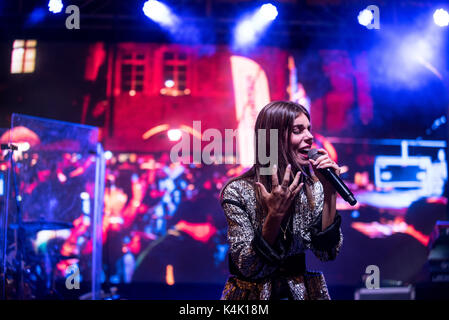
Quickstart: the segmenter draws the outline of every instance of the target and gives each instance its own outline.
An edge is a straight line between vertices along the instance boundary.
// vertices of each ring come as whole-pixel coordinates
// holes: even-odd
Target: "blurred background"
[[[2,198],[2,268],[4,297],[77,299],[95,289],[88,285],[72,291],[65,286],[67,266],[76,265],[81,271],[81,284],[96,273],[103,292],[96,298],[155,299],[219,299],[228,274],[226,221],[217,196],[225,181],[248,170],[253,152],[252,143],[254,122],[260,109],[271,100],[296,100],[310,111],[316,147],[324,147],[343,169],[342,177],[359,202],[354,208],[339,198],[337,206],[342,216],[343,248],[335,261],[323,263],[308,254],[308,268],[323,271],[333,299],[354,299],[360,288],[365,288],[367,265],[379,266],[381,287],[394,297],[403,288],[407,298],[422,299],[448,298],[449,264],[447,197],[447,117],[449,101],[448,46],[449,8],[447,2],[424,1],[281,0],[277,1],[205,0],[84,0],[19,0],[0,3],[0,142],[20,145],[14,156],[16,167],[5,149],[0,162],[0,194]],[[172,161],[169,152],[183,141],[193,148],[179,161]],[[28,226],[20,238],[14,224],[19,209]],[[103,185],[98,182],[98,159],[104,159]],[[225,143],[226,129],[237,130],[234,139]],[[13,175],[19,199],[9,196],[14,190]],[[212,164],[200,160],[212,153]],[[21,252],[22,265],[13,262]],[[25,288],[18,294],[17,285],[24,282]],[[98,141],[104,150],[94,150]],[[18,280],[14,274],[23,273]]]

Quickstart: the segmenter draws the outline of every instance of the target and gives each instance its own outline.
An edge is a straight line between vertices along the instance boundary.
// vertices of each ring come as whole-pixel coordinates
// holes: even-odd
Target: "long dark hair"
[[[246,172],[239,176],[231,179],[222,187],[220,194],[220,199],[222,199],[223,191],[229,183],[237,180],[244,179],[251,183],[256,192],[257,208],[259,213],[263,215],[267,214],[267,210],[261,196],[260,191],[256,187],[255,182],[259,182],[263,184],[268,192],[271,192],[272,184],[271,175],[260,175],[260,167],[269,167],[269,164],[262,165],[259,160],[258,155],[259,138],[257,133],[259,129],[266,129],[266,150],[270,150],[270,140],[269,135],[270,129],[278,129],[278,168],[277,172],[279,183],[282,181],[288,164],[291,164],[292,173],[288,184],[292,183],[294,177],[299,170],[301,174],[300,182],[304,182],[304,186],[309,205],[314,208],[315,204],[312,196],[311,187],[317,179],[311,172],[309,165],[305,166],[301,166],[296,162],[291,149],[290,137],[292,132],[294,121],[299,115],[304,114],[310,120],[310,116],[306,108],[299,104],[288,101],[273,101],[265,106],[259,113],[257,117],[254,130],[255,130],[255,164]]]

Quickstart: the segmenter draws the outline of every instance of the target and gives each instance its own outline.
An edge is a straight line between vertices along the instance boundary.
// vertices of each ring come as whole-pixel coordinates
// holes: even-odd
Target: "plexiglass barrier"
[[[102,270],[101,266],[102,246],[102,221],[104,182],[104,161],[103,150],[98,141],[99,134],[98,128],[16,114],[12,114],[11,129],[1,135],[2,151],[0,162],[0,171],[4,184],[3,193],[1,197],[0,244],[0,263],[1,299],[58,299],[88,297],[94,299],[99,299]]]

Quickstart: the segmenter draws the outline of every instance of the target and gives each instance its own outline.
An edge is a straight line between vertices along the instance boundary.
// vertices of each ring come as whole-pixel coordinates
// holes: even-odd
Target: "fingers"
[[[302,172],[298,171],[292,183],[289,187],[290,190],[294,190],[296,187],[298,185],[301,173]]]
[[[319,154],[321,154],[317,159],[313,160],[314,159],[309,159],[312,164],[315,165],[315,164],[318,165],[320,161],[322,161],[324,159],[329,158],[329,154],[328,153],[325,149],[321,148],[317,150]]]
[[[277,166],[275,163],[273,166],[272,181],[272,185],[273,189],[277,187],[279,184],[277,173]]]
[[[280,186],[277,174],[277,166],[275,165],[273,166],[272,181],[272,194],[274,190],[274,192],[280,194],[284,194],[289,197],[298,193],[302,186],[302,183],[299,187],[298,185],[300,178],[301,172],[299,171],[297,172],[291,185],[289,186],[288,184],[290,180],[290,176],[292,175],[291,169],[291,165],[288,164],[281,184]],[[263,197],[269,197],[270,193],[266,189],[264,185],[256,181],[256,185],[259,187]],[[280,189],[277,189],[278,186],[282,187],[282,193]]]
[[[301,189],[303,185],[303,183],[299,184],[299,187],[298,185],[301,173],[299,170],[295,176],[294,180],[290,186],[288,187],[289,195],[288,193],[288,198],[291,199],[295,197],[299,192]]]
[[[325,159],[323,160],[316,165],[316,168],[319,169],[323,168],[332,167],[334,163],[332,160],[328,159]]]
[[[269,196],[269,194],[266,189],[264,185],[262,183],[258,182],[256,182],[256,184],[260,190],[263,198],[265,198]]]
[[[325,149],[321,148],[317,150],[318,152],[323,154],[328,155],[328,153]]]
[[[302,188],[304,184],[305,183],[301,183],[293,190],[292,195],[292,197],[294,197],[299,193]]]
[[[336,163],[334,163],[329,166],[334,169],[335,172],[339,177],[341,169],[340,168]]]
[[[313,165],[315,169],[333,168],[338,175],[340,174],[340,170],[341,170],[337,163],[336,163],[326,155],[322,155],[324,156],[321,156],[315,160],[310,159],[311,164]]]
[[[285,172],[281,187],[284,189],[288,187],[289,180],[290,178],[291,170],[291,166],[289,163]]]
[[[321,162],[322,161],[330,158],[326,155],[323,155],[314,160],[312,159],[309,160],[311,161],[313,165],[318,166]]]
[[[323,168],[332,167],[335,169],[339,166],[337,165],[336,167],[336,163],[331,159],[330,158],[328,154],[327,153],[317,158],[316,160],[310,159],[311,164],[317,169]],[[318,149],[321,150],[326,151],[323,149]]]

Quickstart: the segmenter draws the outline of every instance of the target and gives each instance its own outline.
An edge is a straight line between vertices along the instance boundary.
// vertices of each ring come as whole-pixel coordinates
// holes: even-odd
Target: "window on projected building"
[[[188,63],[187,54],[182,52],[170,51],[166,51],[163,55],[163,79],[162,88],[160,91],[162,95],[173,96],[181,96],[190,94],[190,90],[187,85],[188,71]]]
[[[11,61],[11,73],[14,74],[29,73],[33,73],[35,69],[36,52],[37,40],[15,40],[13,43],[13,47]]]
[[[121,92],[128,92],[132,97],[137,93],[141,93],[144,89],[144,83],[145,61],[145,55],[141,53],[127,53],[122,55],[121,64]]]

